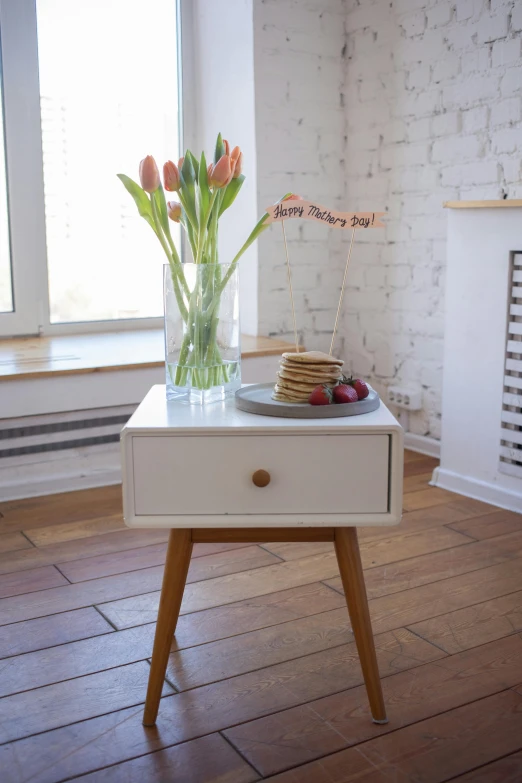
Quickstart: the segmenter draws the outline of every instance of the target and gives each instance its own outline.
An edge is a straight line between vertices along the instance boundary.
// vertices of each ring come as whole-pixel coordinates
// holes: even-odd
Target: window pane
[[[7,194],[6,172],[5,161],[5,147],[3,113],[3,105],[2,82],[0,77],[0,312],[12,312],[13,308],[10,251]]]
[[[37,0],[45,196],[51,323],[160,316],[162,312],[162,250],[150,227],[138,214],[134,203],[115,175],[122,171],[138,181],[139,160],[152,153],[159,162],[178,157],[177,51],[176,0],[90,0],[84,3],[67,0]]]

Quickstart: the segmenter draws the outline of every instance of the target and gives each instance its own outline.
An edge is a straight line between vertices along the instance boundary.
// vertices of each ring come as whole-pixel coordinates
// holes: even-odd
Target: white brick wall
[[[345,44],[345,0],[254,0],[254,32],[256,95],[256,138],[258,153],[258,195],[260,211],[289,191],[318,200],[331,208],[343,208],[345,195],[344,142],[346,118],[342,95],[344,76],[343,48]],[[328,350],[342,276],[344,236],[309,222],[287,221],[286,228],[291,263],[298,329],[308,347]],[[281,225],[276,225],[263,235],[259,243],[259,332],[293,340],[291,311],[288,293],[284,250]]]
[[[357,236],[338,346],[350,369],[370,377],[381,390],[392,382],[419,383],[423,388],[423,411],[408,418],[411,432],[439,438],[442,365],[446,215],[441,206],[445,199],[522,198],[522,0],[289,0],[258,0],[254,3],[257,147],[260,207],[272,202],[288,188],[337,208],[387,210],[386,229]],[[349,236],[310,224],[293,222],[287,226],[301,336],[309,348],[328,348]],[[284,273],[284,254],[279,226],[272,229],[260,239],[260,332],[291,337],[291,319]]]
[[[364,0],[362,4],[348,0],[346,21],[347,45],[346,92],[350,95],[346,162],[348,206],[386,208],[390,216],[382,237],[372,234],[371,257],[355,252],[353,274],[365,267],[365,289],[368,305],[361,303],[359,285],[352,276],[344,327],[346,357],[358,372],[368,370],[379,386],[386,386],[392,382],[419,383],[423,386],[423,411],[409,416],[409,429],[417,434],[439,437],[442,362],[446,217],[441,205],[445,199],[522,198],[522,65],[521,52],[522,2],[518,0],[456,0],[452,2]],[[353,160],[369,155],[372,188],[367,197],[367,178],[351,165]],[[377,80],[384,88],[371,100],[362,95],[361,87],[367,79]],[[366,129],[379,143],[368,152],[359,110],[363,110]]]

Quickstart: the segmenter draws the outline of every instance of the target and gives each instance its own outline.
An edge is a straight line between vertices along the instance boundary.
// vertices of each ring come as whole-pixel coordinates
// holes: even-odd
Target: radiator
[[[120,407],[104,408],[0,420],[0,500],[4,500],[115,483],[120,480],[119,435],[123,426],[135,410],[135,404]]]

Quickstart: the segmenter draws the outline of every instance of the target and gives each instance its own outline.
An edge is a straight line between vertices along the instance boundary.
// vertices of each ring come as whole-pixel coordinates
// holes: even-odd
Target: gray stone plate
[[[315,406],[305,403],[295,403],[276,401],[271,398],[274,386],[271,382],[246,386],[235,392],[235,404],[238,409],[255,414],[288,418],[336,418],[364,414],[377,409],[380,404],[380,398],[376,391],[370,387],[370,392],[367,398],[358,402]]]

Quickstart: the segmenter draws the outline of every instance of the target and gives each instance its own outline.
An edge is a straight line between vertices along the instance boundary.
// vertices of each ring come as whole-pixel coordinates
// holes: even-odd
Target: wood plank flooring
[[[119,489],[115,487],[10,502],[0,505],[0,780],[4,783],[248,783],[266,778],[278,783],[443,783],[520,783],[522,779],[522,516],[428,486],[436,460],[408,451],[405,456],[405,516],[397,528],[363,528],[359,536],[389,723],[384,726],[373,725],[331,543],[195,544],[179,625],[172,646],[157,727],[144,729],[141,722],[168,532],[124,529]]]

